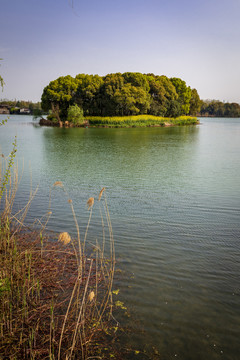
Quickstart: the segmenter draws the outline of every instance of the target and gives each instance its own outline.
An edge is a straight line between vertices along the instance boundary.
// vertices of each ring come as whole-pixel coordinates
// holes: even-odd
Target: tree
[[[52,110],[53,115],[57,118],[58,122],[65,121],[67,117],[67,110],[69,106],[73,104],[73,98],[77,89],[77,83],[74,78],[69,75],[68,76],[62,77],[50,82],[49,85],[44,88],[41,100],[42,100],[42,109],[45,111]]]
[[[201,101],[201,107],[200,114],[203,116],[207,116],[226,117],[240,117],[240,104],[236,103],[225,103],[220,101],[214,100],[204,100],[206,101]]]
[[[109,74],[104,77],[103,78],[104,83],[101,89],[101,97],[100,95],[101,102],[101,106],[99,115],[106,116],[122,115],[121,114],[121,106],[119,109],[119,104],[118,99],[116,96],[116,92],[119,93],[124,85],[124,79],[121,73],[117,73],[113,74]]]
[[[190,109],[192,113],[196,113],[199,108],[199,97],[195,89],[192,91],[183,80],[176,78],[169,79],[168,77],[151,74],[142,74],[138,72],[127,72],[122,74],[120,73],[108,74],[102,77],[97,75],[78,74],[75,79],[70,76],[61,77],[51,82],[44,88],[42,96],[42,108],[46,111],[52,110],[51,116],[60,123],[67,119],[69,106],[76,104],[83,110],[85,115],[109,116],[147,114],[162,116],[177,116],[189,113]]]
[[[122,76],[124,78],[124,82],[127,83],[128,83],[138,88],[142,88],[144,91],[148,93],[150,89],[149,83],[148,79],[146,75],[138,72],[125,72],[127,73],[123,73]]]
[[[224,106],[224,116],[229,117],[240,117],[240,105],[236,103],[225,103]]]
[[[75,81],[77,82],[77,89],[76,93],[74,97],[74,102],[81,106],[83,109],[85,114],[92,115],[98,115],[99,106],[101,106],[100,91],[103,84],[103,78],[98,75],[90,75],[80,74],[75,77]]]
[[[77,105],[71,105],[73,106],[69,106],[67,113],[67,121],[68,121],[76,126],[80,126],[84,124],[84,114],[82,109]]]
[[[187,87],[186,82],[182,80],[179,78],[171,78],[170,80],[175,87],[178,97],[178,99],[177,99],[181,107],[181,115],[187,115],[189,112],[190,108],[191,92],[191,88],[189,87]]]
[[[190,103],[190,107],[189,112],[190,114],[196,116],[198,112],[199,113],[201,106],[201,102],[200,98],[196,89],[192,89]]]
[[[175,118],[181,115],[182,111],[181,106],[179,102],[180,101],[174,100],[170,100],[168,104],[168,106],[166,114],[167,117],[173,117]]]
[[[114,95],[114,99],[119,113],[122,115],[129,115],[146,114],[148,109],[150,106],[149,98],[148,93],[145,92],[143,88],[133,86],[129,83],[126,83],[121,89],[117,89]]]
[[[178,97],[176,90],[174,86],[169,79],[165,76],[157,76],[153,74],[148,74],[147,76],[150,87],[150,91],[149,91],[151,98],[149,113],[153,115],[161,116],[165,116],[167,113],[169,105],[170,100],[176,100]]]

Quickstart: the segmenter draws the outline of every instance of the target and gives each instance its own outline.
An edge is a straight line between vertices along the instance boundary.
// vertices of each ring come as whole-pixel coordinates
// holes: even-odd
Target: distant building
[[[27,108],[21,108],[19,113],[22,114],[30,114],[30,110]]]
[[[1,104],[0,105],[0,114],[9,114],[10,112],[10,106],[9,105]]]

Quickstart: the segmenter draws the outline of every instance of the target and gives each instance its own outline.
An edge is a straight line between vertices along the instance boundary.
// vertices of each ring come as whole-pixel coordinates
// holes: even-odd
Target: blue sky
[[[76,0],[72,1],[68,0],[0,0],[1,17],[0,26],[0,55],[1,61],[0,73],[6,84],[0,98],[17,99],[39,101],[44,87],[52,80],[64,75],[83,73],[104,75],[108,73],[131,71],[178,77],[186,81],[187,85],[197,89],[202,99],[215,99],[240,103],[240,0],[133,0]]]

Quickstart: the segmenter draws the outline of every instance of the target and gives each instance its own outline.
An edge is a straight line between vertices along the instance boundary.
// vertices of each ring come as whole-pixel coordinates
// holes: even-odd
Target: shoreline
[[[84,122],[80,124],[76,125],[67,121],[63,122],[53,122],[52,120],[41,118],[39,122],[39,126],[61,127],[68,128],[82,127],[87,128],[93,127],[94,128],[124,128],[147,127],[170,127],[175,126],[196,125],[200,123],[197,117],[189,116],[183,116],[176,118],[168,118],[160,117],[149,115],[137,115],[139,116],[117,117],[86,117]]]

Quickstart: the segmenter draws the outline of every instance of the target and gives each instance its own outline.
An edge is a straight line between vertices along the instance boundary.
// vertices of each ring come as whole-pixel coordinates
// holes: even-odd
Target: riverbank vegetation
[[[171,118],[161,117],[150,115],[143,115],[110,117],[92,116],[82,117],[82,115],[79,116],[75,116],[74,122],[68,121],[58,123],[58,122],[51,114],[48,119],[40,118],[40,125],[45,126],[53,126],[76,127],[101,127],[118,128],[141,127],[154,127],[175,126],[190,125],[194,125],[200,123],[196,117],[188,116],[182,116],[175,118]]]
[[[73,106],[77,106],[82,109],[85,118],[89,119],[95,116],[99,116],[103,118],[116,117],[126,117],[140,115],[147,115],[171,118],[175,118],[186,115],[194,115],[200,110],[200,99],[196,89],[192,89],[182,80],[178,78],[169,78],[165,76],[127,72],[122,74],[121,73],[109,74],[105,76],[80,74],[74,78],[70,76],[61,77],[52,81],[44,88],[42,96],[42,110],[50,112],[50,120],[60,124],[70,120],[68,118],[69,109]]]
[[[51,214],[50,210],[40,221],[41,225],[37,232],[24,227],[24,219],[35,194],[31,192],[29,200],[22,210],[13,215],[12,210],[18,182],[18,174],[14,171],[14,177],[9,177],[9,186],[1,200],[5,203],[1,214],[0,233],[0,357],[12,359],[86,359],[92,356],[102,358],[109,357],[117,359],[121,358],[114,349],[114,340],[120,331],[119,323],[114,318],[113,309],[119,306],[116,300],[117,292],[113,290],[113,281],[115,265],[114,243],[110,218],[104,188],[99,192],[98,205],[102,220],[102,235],[90,248],[87,244],[88,231],[94,206],[94,197],[89,198],[87,202],[89,217],[85,233],[81,236],[71,198],[67,200],[75,221],[77,236],[75,240],[68,232],[63,232],[57,235],[46,233],[45,229]],[[58,180],[52,187],[63,189],[63,184]]]
[[[198,123],[198,121],[196,117],[187,116],[183,116],[175,118],[168,118],[160,117],[149,115],[134,115],[136,116],[120,117],[87,117],[86,120],[90,126],[109,127],[142,127],[165,126],[170,126],[179,125],[177,126],[186,125],[192,125]]]

